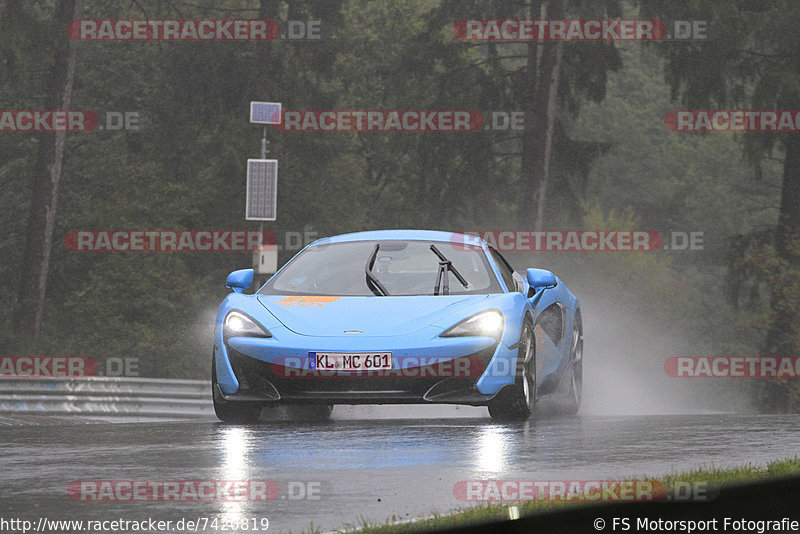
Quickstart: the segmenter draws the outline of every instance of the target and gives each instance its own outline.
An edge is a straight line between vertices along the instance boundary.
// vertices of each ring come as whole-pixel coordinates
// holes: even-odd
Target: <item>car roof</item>
[[[313,242],[310,246],[314,246],[348,242],[382,240],[411,240],[430,241],[463,244],[481,247],[487,243],[484,240],[476,236],[452,232],[425,230],[397,229],[399,230],[381,230],[357,232],[322,238]]]

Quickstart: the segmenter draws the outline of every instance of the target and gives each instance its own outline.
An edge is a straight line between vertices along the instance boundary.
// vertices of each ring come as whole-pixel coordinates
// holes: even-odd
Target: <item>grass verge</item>
[[[444,514],[435,513],[428,517],[411,520],[400,521],[397,517],[388,518],[384,524],[372,524],[363,518],[360,526],[344,529],[339,532],[358,532],[362,534],[409,534],[441,529],[459,527],[508,519],[516,515],[520,517],[568,507],[588,504],[586,500],[576,499],[574,500],[538,500],[503,504],[485,503],[463,508]],[[762,480],[793,476],[800,476],[800,457],[772,462],[763,467],[750,465],[725,469],[712,467],[671,474],[663,477],[626,477],[625,481],[633,481],[637,480],[658,482],[666,488],[673,488],[680,484],[705,483],[708,488],[716,488],[723,491],[726,486],[743,484]],[[321,534],[321,530],[312,527],[308,534]]]

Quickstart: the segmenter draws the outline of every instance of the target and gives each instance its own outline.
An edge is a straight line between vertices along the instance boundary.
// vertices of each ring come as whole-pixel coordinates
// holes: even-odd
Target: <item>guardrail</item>
[[[213,416],[210,381],[119,377],[0,377],[0,413],[59,415],[87,415],[195,418]]]

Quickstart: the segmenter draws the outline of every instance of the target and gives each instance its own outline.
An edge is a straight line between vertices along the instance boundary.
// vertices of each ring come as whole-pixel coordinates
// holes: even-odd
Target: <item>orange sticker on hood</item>
[[[275,302],[278,304],[289,306],[311,306],[320,307],[327,303],[332,302],[342,297],[336,296],[290,296]]]

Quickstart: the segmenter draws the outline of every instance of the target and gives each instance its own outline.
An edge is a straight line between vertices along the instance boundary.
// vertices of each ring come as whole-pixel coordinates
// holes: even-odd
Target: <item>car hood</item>
[[[312,336],[401,336],[417,332],[432,325],[446,328],[465,317],[470,308],[479,308],[481,302],[487,299],[488,295],[406,296],[371,297],[353,297],[259,295],[258,300],[274,317],[288,329],[298,334]]]

